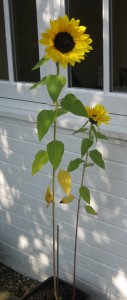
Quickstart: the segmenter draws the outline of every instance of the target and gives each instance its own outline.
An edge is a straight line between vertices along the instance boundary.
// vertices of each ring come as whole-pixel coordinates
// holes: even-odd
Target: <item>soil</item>
[[[53,293],[53,277],[40,284],[37,280],[34,280],[23,275],[0,263],[0,300],[27,300],[25,299],[32,300],[55,300]],[[71,300],[72,296],[72,286],[68,284],[61,280],[59,280],[58,288],[58,292],[59,300]],[[76,295],[75,300],[89,300],[92,298],[79,290],[76,290]],[[37,287],[36,291],[35,287]]]
[[[0,300],[16,300],[21,298],[24,294],[25,293],[29,291],[29,289],[31,289],[35,287],[38,283],[38,281],[27,277],[15,271],[1,263],[0,264]]]

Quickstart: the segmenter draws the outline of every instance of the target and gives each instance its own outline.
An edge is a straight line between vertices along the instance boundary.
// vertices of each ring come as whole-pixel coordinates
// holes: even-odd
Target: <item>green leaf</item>
[[[81,128],[83,127],[80,128],[77,130],[73,132],[73,134],[80,133],[82,133],[88,131],[88,128]]]
[[[79,166],[82,162],[82,159],[78,158],[77,159],[70,161],[67,171],[70,172],[71,172],[79,167]]]
[[[39,170],[40,172],[40,170],[49,160],[47,151],[40,150],[35,156],[35,158],[32,165],[32,175],[35,175]]]
[[[88,150],[93,144],[93,140],[88,138],[84,139],[82,141],[81,149],[81,153],[82,157],[86,154]]]
[[[57,169],[61,161],[64,151],[64,144],[60,141],[56,141],[58,140],[50,142],[47,146],[47,148],[49,159],[52,165],[55,170]]]
[[[107,136],[103,134],[99,131],[96,131],[95,127],[96,126],[92,125],[92,130],[96,139],[97,142],[97,139],[101,139],[108,140]]]
[[[44,56],[43,58],[42,56],[42,60],[41,58],[36,65],[31,69],[33,70],[38,69],[40,67],[50,59]]]
[[[37,117],[37,123],[38,135],[40,141],[48,131],[49,128],[51,124],[55,122],[56,118],[56,112],[52,110],[44,110],[40,112],[39,113]]]
[[[87,117],[87,113],[85,109],[85,106],[83,104],[75,95],[71,94],[67,94],[61,101],[61,106],[69,112],[70,112],[76,115],[81,116]]]
[[[46,77],[43,77],[40,81],[31,86],[30,90],[33,89],[37,88],[38,86],[46,84]]]
[[[90,206],[85,206],[86,212],[93,215],[97,215],[97,212]]]
[[[96,132],[96,137],[97,139],[101,139],[108,140],[108,137],[105,135],[99,132]]]
[[[67,113],[67,111],[65,109],[61,108],[60,107],[57,111],[57,117],[61,116],[62,115]]]
[[[89,205],[90,203],[90,193],[88,188],[84,186],[81,186],[79,190],[81,196]]]
[[[56,102],[61,92],[61,91],[65,85],[66,83],[66,78],[64,76],[58,75],[49,75],[48,77],[47,75],[46,81],[47,89],[49,94],[51,98],[54,103]]]
[[[90,151],[89,155],[91,159],[92,159],[95,164],[104,169],[105,169],[105,165],[104,161],[102,157],[102,154],[97,150],[93,150],[91,151]]]

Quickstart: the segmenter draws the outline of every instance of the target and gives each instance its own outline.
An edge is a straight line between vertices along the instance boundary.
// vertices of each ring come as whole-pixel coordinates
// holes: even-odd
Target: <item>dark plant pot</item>
[[[24,300],[28,299],[29,300],[55,300],[54,296],[53,283],[53,277],[51,277],[39,284],[33,289],[23,296],[20,300]],[[58,288],[57,292],[58,294],[58,298],[61,300],[71,300],[72,298],[72,285],[68,283],[63,280],[59,279],[57,283]],[[75,293],[75,300],[92,300],[91,296],[76,288]]]

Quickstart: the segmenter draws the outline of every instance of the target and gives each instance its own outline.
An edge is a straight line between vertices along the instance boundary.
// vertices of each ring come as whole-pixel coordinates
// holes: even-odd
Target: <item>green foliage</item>
[[[64,151],[64,144],[60,141],[55,140],[55,141],[50,142],[47,146],[47,148],[49,159],[55,171],[58,168],[62,158]]]
[[[90,194],[89,189],[85,186],[81,186],[79,190],[80,195],[89,205],[90,203]]]
[[[54,104],[58,99],[59,95],[60,95],[61,91],[65,85],[66,83],[66,78],[64,76],[58,75],[48,75],[46,78],[46,83],[48,92]]]
[[[105,169],[105,165],[104,161],[102,157],[102,155],[99,151],[95,149],[95,150],[90,151],[89,155],[91,159],[92,159],[95,164],[104,169]]]
[[[82,128],[80,128],[77,130],[72,133],[74,134],[79,133],[83,133],[89,130],[86,128],[80,127]]]
[[[92,207],[88,205],[89,206],[85,206],[86,212],[93,215],[97,215],[97,213]]]
[[[42,139],[48,131],[51,125],[53,124],[53,140],[47,144],[47,151],[40,150],[35,156],[32,166],[32,175],[35,175],[49,160],[53,168],[52,179],[52,192],[48,186],[46,194],[45,199],[47,203],[47,208],[52,202],[53,206],[52,212],[53,242],[53,260],[54,282],[54,298],[58,299],[57,292],[55,287],[56,279],[55,272],[56,266],[55,235],[55,203],[56,199],[55,194],[56,193],[55,188],[56,171],[60,165],[64,152],[64,144],[60,141],[56,140],[57,132],[57,118],[68,112],[80,117],[84,117],[84,125],[72,133],[74,134],[87,132],[87,138],[82,138],[81,149],[81,158],[77,158],[70,161],[67,171],[65,170],[60,170],[57,177],[59,183],[63,190],[67,196],[62,197],[60,203],[67,204],[73,201],[75,197],[71,193],[71,177],[70,172],[71,172],[79,168],[80,164],[82,164],[82,169],[81,182],[79,190],[78,205],[77,214],[74,256],[73,293],[73,299],[75,292],[75,280],[76,262],[76,258],[78,231],[78,224],[80,203],[82,198],[86,202],[84,207],[87,213],[93,215],[97,215],[96,211],[90,206],[90,192],[88,188],[83,185],[86,168],[94,165],[95,164],[104,169],[105,167],[104,161],[101,153],[97,150],[89,150],[93,145],[94,141],[101,139],[107,140],[106,136],[98,131],[97,122],[94,122],[94,115],[98,119],[100,116],[100,125],[103,121],[103,117],[101,121],[101,113],[108,114],[103,107],[95,106],[95,109],[90,108],[90,113],[89,115],[89,107],[88,109],[88,113],[83,103],[73,94],[67,94],[63,99],[59,100],[60,93],[66,84],[66,77],[59,75],[59,64],[57,60],[56,64],[57,70],[57,75],[53,75],[51,74],[42,78],[40,81],[32,85],[30,89],[34,89],[45,84],[49,95],[53,103],[54,110],[44,110],[40,111],[37,117],[37,127],[39,140],[41,141]],[[50,59],[45,56],[33,67],[33,70],[40,68],[44,64]],[[90,127],[86,128],[86,126],[89,122]],[[94,114],[94,110],[98,112]],[[108,122],[109,117],[106,117]],[[89,161],[91,157],[92,162]],[[93,115],[91,112],[93,110]],[[90,115],[92,116],[90,119]]]
[[[93,140],[88,138],[86,138],[82,140],[81,149],[81,153],[82,157],[86,154],[88,150],[93,144]]]
[[[67,171],[70,172],[71,172],[77,169],[82,162],[82,159],[81,158],[77,158],[77,159],[70,161]]]
[[[39,68],[49,60],[49,58],[47,58],[44,56],[43,58],[42,56],[42,60],[41,58],[36,65],[31,69],[33,70],[38,69]]]
[[[56,118],[56,112],[52,110],[44,110],[40,112],[39,113],[37,117],[37,123],[38,135],[40,141],[48,131],[49,128],[51,124],[55,122]]]
[[[95,127],[93,124],[91,127],[94,135],[96,139],[96,142],[99,138],[100,139],[108,140],[107,136],[103,134],[99,131],[96,131]]]
[[[96,138],[99,139],[108,140],[107,136],[103,134],[98,131],[97,133],[96,131]]]
[[[58,108],[57,111],[57,117],[58,117],[62,115],[67,113],[67,111],[66,110],[62,108]]]
[[[75,95],[71,94],[67,94],[61,101],[61,105],[66,111],[67,109],[67,111],[79,116],[87,117],[87,113],[83,104],[82,103]]]
[[[39,170],[40,172],[40,170],[49,160],[47,151],[40,150],[35,156],[35,158],[32,165],[32,175],[35,175]]]
[[[46,84],[46,77],[43,77],[40,81],[31,86],[30,90],[31,89],[34,89],[38,87],[39,86]]]

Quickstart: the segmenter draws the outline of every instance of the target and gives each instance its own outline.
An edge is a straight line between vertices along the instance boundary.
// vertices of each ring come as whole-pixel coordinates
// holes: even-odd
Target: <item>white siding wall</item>
[[[35,123],[1,117],[0,122],[1,137],[0,156],[0,247],[0,260],[13,268],[34,278],[41,280],[52,274],[52,241],[51,208],[46,209],[44,198],[46,188],[51,180],[51,170],[49,165],[45,166],[42,171],[33,177],[31,174],[31,166],[36,152],[40,150],[42,145],[38,142]],[[77,285],[84,288],[92,294],[92,289],[94,298],[100,300],[110,299],[115,300],[122,300],[127,299],[127,189],[127,145],[126,141],[114,139],[110,139],[104,143],[98,142],[98,148],[102,151],[106,165],[105,171],[95,167],[90,169],[87,173],[87,177],[86,182],[91,190],[92,202],[94,207],[98,212],[98,216],[93,217],[86,214],[82,208],[80,217],[78,249],[77,260]],[[60,246],[59,271],[62,278],[68,281],[72,281],[74,240],[76,213],[76,201],[68,206],[63,206],[58,203],[62,192],[57,186],[57,196],[58,204],[56,208],[57,223],[60,227]],[[59,128],[58,133],[58,139],[64,140],[66,151],[62,163],[62,167],[66,168],[70,159],[75,158],[80,148],[81,139],[71,135],[71,131]],[[72,191],[76,194],[81,177],[80,170],[72,173],[74,185]],[[44,149],[47,142],[52,139],[52,129],[46,136],[42,143]]]

